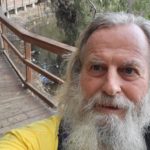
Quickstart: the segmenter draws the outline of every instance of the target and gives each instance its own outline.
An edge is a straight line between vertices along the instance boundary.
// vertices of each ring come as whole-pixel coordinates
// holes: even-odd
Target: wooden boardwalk
[[[3,54],[0,54],[0,136],[9,130],[13,128],[19,127],[25,125],[34,121],[43,119],[51,115],[51,111],[50,110],[39,98],[35,96],[29,91],[23,87],[21,82],[12,68]]]

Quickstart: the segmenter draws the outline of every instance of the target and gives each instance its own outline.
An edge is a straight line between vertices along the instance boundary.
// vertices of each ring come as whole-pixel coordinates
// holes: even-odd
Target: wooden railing
[[[39,1],[37,0],[0,0],[2,11],[5,12],[3,13],[8,12],[12,10],[17,10],[19,8],[26,8],[27,5],[33,5]]]
[[[69,52],[75,51],[75,47],[70,46],[53,40],[39,35],[34,34],[28,31],[17,25],[10,22],[5,16],[1,15],[0,14],[1,33],[1,43],[4,50],[4,53],[20,78],[26,87],[30,89],[32,91],[48,104],[51,107],[56,107],[54,103],[50,100],[31,84],[32,78],[32,70],[33,70],[53,81],[58,83],[61,84],[64,82],[63,80],[51,73],[45,70],[33,63],[32,64],[31,57],[31,45],[35,45],[48,51],[54,53],[58,55],[62,55],[66,53],[71,53]],[[8,29],[20,38],[24,43],[24,51],[25,51],[24,55],[19,52],[19,51],[9,39],[6,35],[7,35],[6,28]],[[26,66],[26,74],[25,78],[24,78],[19,69],[18,69],[10,58],[7,52],[8,49],[13,51],[18,57]]]

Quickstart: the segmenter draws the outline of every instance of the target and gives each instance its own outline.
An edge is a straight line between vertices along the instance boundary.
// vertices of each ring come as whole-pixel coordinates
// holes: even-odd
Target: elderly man
[[[150,150],[150,146],[149,145],[150,139],[148,127],[150,122],[150,117],[149,80],[149,70],[150,64],[149,60],[150,52],[150,22],[141,17],[135,17],[134,15],[122,13],[107,13],[101,15],[92,22],[81,37],[78,45],[78,49],[71,57],[68,66],[66,76],[66,81],[62,88],[59,90],[58,99],[62,99],[60,106],[60,113],[43,121],[38,122],[23,128],[13,130],[1,139],[0,144],[0,150],[6,150],[8,149],[13,150],[67,150]]]

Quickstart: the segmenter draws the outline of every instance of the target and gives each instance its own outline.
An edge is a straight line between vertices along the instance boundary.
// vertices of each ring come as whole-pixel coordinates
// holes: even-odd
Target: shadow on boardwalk
[[[9,130],[13,128],[14,128],[25,125],[34,121],[43,119],[51,115],[51,112],[49,108],[45,104],[40,101],[38,97],[35,96],[30,92],[23,87],[21,82],[14,71],[11,67],[10,65],[3,54],[0,54],[0,136]]]

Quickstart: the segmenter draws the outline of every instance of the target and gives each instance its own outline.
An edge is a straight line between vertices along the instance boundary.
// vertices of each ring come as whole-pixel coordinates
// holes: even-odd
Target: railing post
[[[16,0],[14,0],[14,9],[16,15],[18,13],[16,4]]]
[[[3,26],[2,28],[3,25],[1,21],[0,26],[0,36],[1,34],[0,38],[0,42],[2,50],[4,49],[4,42],[2,38],[3,30]]]
[[[4,45],[2,45],[4,50],[8,50],[8,44],[7,43],[3,38],[2,42],[3,40],[2,44]],[[3,24],[1,24],[2,30],[2,34],[6,36],[6,26]]]
[[[24,42],[25,52],[25,59],[28,59],[26,60],[31,61],[31,44],[29,43]],[[32,69],[28,66],[26,64],[26,82],[30,83],[31,81],[32,83]]]
[[[8,19],[10,17],[9,13],[9,9],[8,6],[9,5],[7,0],[6,1],[6,14]]]
[[[35,3],[33,1],[32,6],[32,8],[35,8]]]

